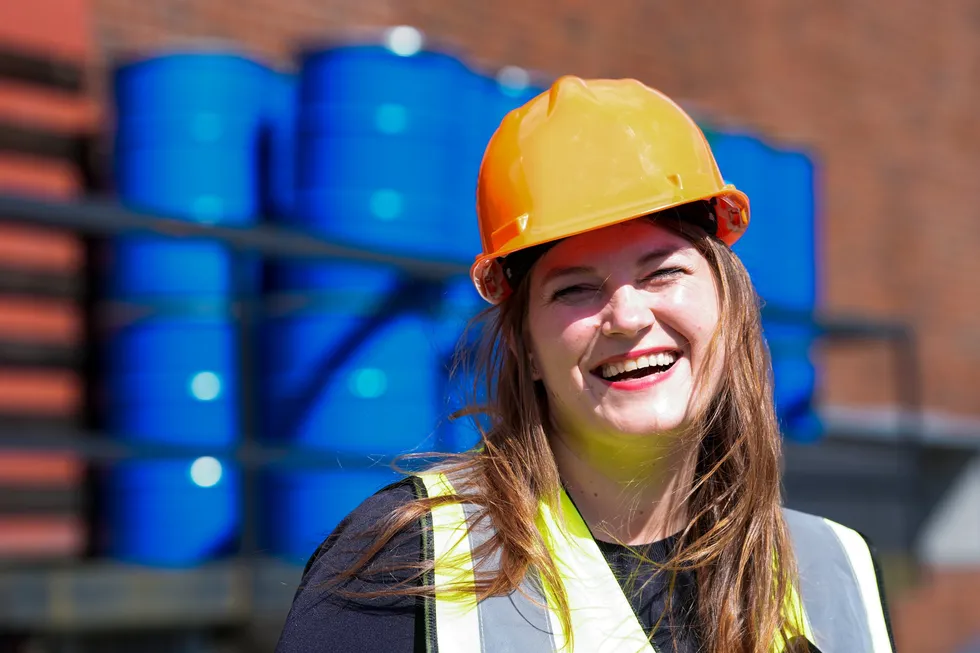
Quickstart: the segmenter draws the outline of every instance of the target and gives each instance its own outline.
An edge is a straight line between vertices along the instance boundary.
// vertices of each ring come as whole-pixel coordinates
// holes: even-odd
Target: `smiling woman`
[[[770,363],[760,325],[758,300],[743,266],[730,248],[749,224],[748,198],[723,181],[702,133],[673,101],[634,80],[591,80],[563,77],[548,91],[507,116],[487,147],[478,185],[478,213],[484,248],[472,268],[473,282],[490,304],[476,361],[484,404],[471,407],[483,416],[482,445],[381,491],[353,512],[312,556],[281,637],[278,651],[508,652],[517,651],[769,653],[773,651],[892,652],[889,626],[869,547],[858,533],[827,520],[783,509],[780,500],[780,436],[773,405]]]

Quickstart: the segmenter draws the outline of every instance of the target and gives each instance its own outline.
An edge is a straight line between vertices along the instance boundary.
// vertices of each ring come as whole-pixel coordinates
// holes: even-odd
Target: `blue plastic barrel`
[[[170,373],[144,373],[139,371],[111,376],[107,385],[108,429],[121,439],[207,447],[230,446],[237,438],[239,422],[237,395],[237,377],[228,370],[215,369],[201,365],[193,369]]]
[[[231,257],[225,246],[213,241],[174,241],[158,238],[133,236],[118,239],[108,251],[107,271],[104,289],[106,295],[118,299],[145,297],[188,297],[213,298],[229,296],[235,287]]]
[[[204,370],[218,371],[223,374],[234,375],[237,369],[237,356],[234,324],[225,319],[177,315],[143,319],[118,327],[111,333],[106,362],[108,373],[112,376],[151,371],[163,374],[193,372]]]
[[[128,205],[134,208],[173,217],[182,217],[196,222],[209,223],[244,224],[252,222],[258,211],[257,199],[258,163],[255,154],[242,147],[223,149],[218,145],[197,146],[191,145],[173,145],[151,149],[135,149],[117,153],[118,170],[116,176],[118,192]]]
[[[140,320],[116,329],[110,334],[105,364],[106,376],[105,386],[110,431],[121,438],[160,442],[220,446],[228,445],[238,437],[238,371],[235,326],[225,319],[171,316]]]
[[[125,562],[168,567],[186,567],[233,551],[237,537],[240,483],[239,475],[232,466],[213,458],[201,458],[193,460],[132,462],[122,463],[109,470],[106,477],[108,524],[108,555]]]
[[[413,255],[461,258],[453,226],[458,220],[457,194],[453,192],[460,158],[462,126],[467,117],[461,109],[469,74],[465,66],[452,56],[422,50],[405,56],[378,44],[336,48],[307,54],[301,65],[298,158],[297,223],[336,241],[370,249]]]
[[[264,159],[262,168],[263,184],[263,213],[268,216],[292,217],[295,211],[297,155],[296,147],[299,89],[299,78],[295,75],[270,71],[268,87],[268,106],[265,127]]]
[[[822,423],[814,410],[814,393],[817,381],[817,371],[812,358],[814,328],[808,325],[788,323],[782,320],[764,319],[765,334],[772,357],[775,388],[776,409],[783,433],[791,439],[803,442],[817,440],[823,433]]]
[[[441,353],[441,366],[439,416],[439,450],[449,452],[461,452],[470,449],[479,442],[480,436],[472,417],[468,416],[450,419],[454,413],[471,404],[474,376],[475,352],[480,337],[480,325],[470,323],[487,305],[478,294],[468,276],[448,281],[442,290],[438,307],[433,319],[432,338]]]
[[[407,296],[411,289],[396,270],[366,264],[332,263],[280,266],[274,281],[278,289],[304,293],[308,306],[269,317],[264,324],[262,379],[262,425],[267,437],[285,444],[355,457],[343,470],[285,471],[270,476],[264,490],[267,506],[264,535],[273,554],[296,560],[307,557],[342,516],[373,491],[394,479],[386,470],[378,471],[376,460],[414,451],[430,451],[438,448],[437,428],[440,351],[431,339],[432,325],[424,298]]]
[[[232,223],[252,223],[258,212],[258,150],[269,71],[255,62],[229,53],[187,53],[157,57],[122,66],[115,73],[114,84],[117,119],[115,146],[117,181],[121,198],[130,206],[197,221]]]
[[[810,350],[815,336],[815,328],[805,317],[814,309],[816,298],[816,269],[813,165],[803,153],[775,149],[752,135],[705,130],[725,179],[735,184],[748,195],[752,204],[752,225],[733,248],[749,272],[760,296],[765,303],[764,326],[773,361],[777,410],[785,434],[792,439],[809,440],[819,437],[821,430],[819,421],[811,408],[817,377]]]
[[[231,251],[218,243],[204,240],[174,240],[137,235],[117,238],[109,245],[105,296],[146,305],[146,318],[111,331],[106,347],[105,384],[108,429],[115,437],[154,443],[226,448],[238,439],[237,337],[227,308],[236,282]],[[114,92],[116,113],[115,164],[117,187],[121,202],[130,207],[194,222],[249,225],[258,218],[262,185],[260,159],[263,130],[269,114],[270,70],[243,57],[230,53],[200,52],[157,57],[126,65],[116,70]],[[120,466],[110,477],[111,552],[122,559],[167,564],[169,559],[151,532],[153,523],[168,528],[164,543],[175,551],[171,562],[190,565],[226,548],[237,527],[236,471],[225,464],[222,484],[204,488],[188,476],[190,463],[141,462]],[[253,261],[248,279],[241,291],[254,289],[256,268]]]
[[[256,62],[238,54],[219,50],[203,50],[175,53],[148,58],[127,64],[116,70],[113,82],[117,108],[120,117],[145,115],[151,113],[167,115],[194,114],[204,111],[225,115],[251,112],[257,98],[261,97],[265,89],[267,69]]]
[[[435,393],[438,385],[438,352],[430,340],[430,320],[417,309],[387,315],[382,309],[391,296],[401,291],[394,283],[387,290],[359,294],[343,289],[337,294],[320,293],[320,306],[270,319],[265,325],[264,403],[266,431],[273,437],[293,444],[346,453],[392,455],[434,447],[433,431],[436,423]]]
[[[233,325],[224,319],[172,316],[135,321],[113,331],[107,344],[105,398],[108,431],[121,440],[218,449],[230,447],[239,437],[238,375]],[[220,552],[226,552],[238,522],[238,472],[227,462],[222,467],[224,481],[219,485],[203,487],[189,476],[192,462],[153,461],[121,464],[109,474],[106,487],[109,519],[109,554],[127,561],[158,565],[192,565]]]
[[[465,127],[465,135],[457,168],[458,180],[456,187],[460,210],[456,227],[461,261],[471,261],[482,249],[476,214],[476,189],[481,162],[490,139],[506,115],[537,96],[543,89],[530,84],[526,73],[519,68],[509,67],[503,69],[494,77],[471,71],[468,93],[470,102]]]
[[[267,100],[270,72],[259,64],[239,56],[225,53],[187,53],[150,58],[118,68],[113,79],[116,114],[115,171],[117,190],[121,201],[129,207],[196,222],[249,225],[257,219],[260,193],[259,150],[264,118],[268,113]],[[190,284],[192,293],[229,292],[232,276],[232,254],[220,244],[134,237],[115,238],[109,250],[114,263],[108,294],[116,297],[142,294],[186,294]]]
[[[263,547],[280,557],[301,564],[305,563],[324,540],[345,516],[371,494],[404,477],[390,468],[381,465],[359,469],[301,470],[269,472],[263,476],[262,483],[264,500],[262,525]]]
[[[771,241],[769,247],[782,247],[787,254],[781,257],[778,264],[780,273],[768,281],[766,291],[775,309],[782,306],[807,314],[815,309],[818,292],[816,271],[817,267],[815,203],[815,178],[813,160],[804,153],[788,150],[775,150],[769,162],[770,194],[775,205],[772,209],[788,227]],[[799,441],[813,441],[823,433],[823,427],[813,407],[813,396],[818,378],[812,350],[817,330],[815,325],[799,320],[777,320],[774,314],[766,320],[767,337],[773,354],[775,379],[780,388],[777,407],[788,436]]]
[[[263,339],[263,427],[267,436],[290,444],[355,457],[343,470],[309,472],[284,470],[271,476],[265,494],[273,520],[303,506],[324,516],[322,523],[300,518],[279,520],[266,535],[274,554],[305,559],[340,517],[392,477],[376,468],[375,457],[436,449],[441,350],[432,339],[431,303],[423,286],[407,285],[399,271],[366,264],[339,262],[304,264],[282,262],[269,270],[273,293],[304,294],[305,300],[272,301],[273,314],[265,321]],[[458,222],[457,197],[454,192],[465,111],[460,110],[467,70],[456,58],[419,49],[362,45],[310,52],[303,56],[300,75],[295,212],[277,219],[360,248],[412,256],[460,258],[454,225]]]

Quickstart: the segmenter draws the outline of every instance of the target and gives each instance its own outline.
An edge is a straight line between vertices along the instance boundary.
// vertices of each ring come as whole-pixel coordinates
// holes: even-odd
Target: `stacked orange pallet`
[[[93,53],[89,24],[89,0],[34,0],[5,3],[0,29],[0,193],[67,201],[85,192],[86,143],[97,128],[97,109],[85,82]],[[14,435],[21,439],[48,429],[76,429],[83,418],[83,370],[85,332],[81,305],[85,246],[76,234],[5,222],[0,214],[0,439]],[[87,538],[83,508],[85,465],[74,453],[0,450],[0,511],[0,558],[69,557],[83,552]]]

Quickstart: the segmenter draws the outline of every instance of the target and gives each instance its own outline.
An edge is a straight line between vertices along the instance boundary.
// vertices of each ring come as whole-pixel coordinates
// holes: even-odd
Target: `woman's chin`
[[[606,419],[602,430],[610,434],[625,438],[642,439],[671,436],[683,431],[689,422],[684,415],[645,415]]]

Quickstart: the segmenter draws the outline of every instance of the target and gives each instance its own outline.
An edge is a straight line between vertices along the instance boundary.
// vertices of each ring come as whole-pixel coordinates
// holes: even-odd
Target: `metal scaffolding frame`
[[[256,555],[256,472],[269,465],[324,468],[363,464],[363,458],[323,451],[271,445],[259,442],[252,406],[254,398],[251,329],[263,310],[261,296],[241,294],[231,300],[240,334],[240,357],[242,428],[240,444],[228,449],[125,442],[101,434],[60,430],[25,434],[0,430],[0,450],[70,451],[95,464],[133,458],[192,457],[207,455],[234,460],[242,466],[244,493],[241,540],[236,558],[181,572],[132,569],[102,561],[0,574],[0,626],[28,629],[43,627],[69,631],[113,624],[133,624],[139,602],[120,599],[155,586],[161,593],[156,609],[169,618],[247,624],[262,614],[274,614],[283,607],[276,602],[289,599],[295,583],[284,592],[282,585],[297,581],[299,569]],[[215,239],[239,254],[254,254],[268,259],[347,260],[395,266],[417,282],[435,284],[468,274],[468,262],[428,260],[343,246],[295,229],[267,224],[244,227],[209,225],[129,210],[110,200],[90,199],[67,203],[0,195],[0,220],[48,226],[91,236],[150,235],[173,239]],[[905,373],[894,375],[896,395],[902,408],[901,446],[919,459],[922,403],[921,372],[915,331],[906,325],[857,317],[836,317],[820,312],[801,312],[765,307],[765,319],[813,326],[818,337],[829,342],[876,340],[887,342]],[[204,578],[212,579],[216,609],[207,611],[193,598]],[[917,505],[923,480],[918,472],[907,485],[909,506]],[[112,595],[111,607],[122,612],[113,616],[107,607],[84,597]],[[234,256],[239,280],[246,274],[246,256]],[[907,543],[911,549],[915,534],[910,531]],[[108,595],[105,590],[107,582],[115,588]]]

